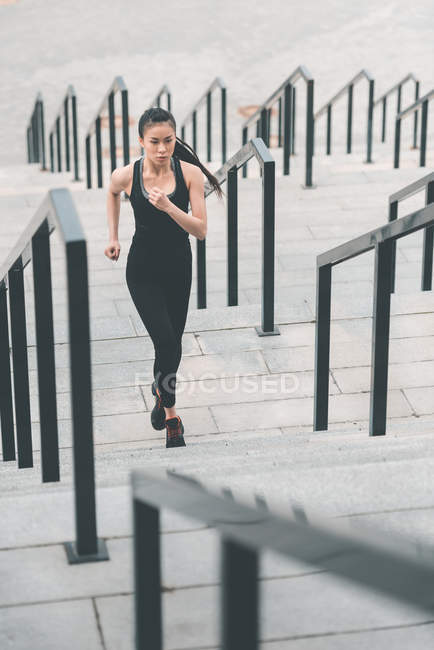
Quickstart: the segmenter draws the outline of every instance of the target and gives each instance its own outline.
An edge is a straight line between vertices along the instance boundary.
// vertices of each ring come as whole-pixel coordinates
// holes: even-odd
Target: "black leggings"
[[[182,356],[182,337],[185,327],[192,280],[192,254],[189,240],[172,250],[164,249],[159,252],[149,245],[134,236],[128,255],[126,270],[126,280],[130,294],[145,327],[154,345],[155,355],[153,371],[154,378],[162,399],[163,406],[170,407],[175,405],[176,375]]]

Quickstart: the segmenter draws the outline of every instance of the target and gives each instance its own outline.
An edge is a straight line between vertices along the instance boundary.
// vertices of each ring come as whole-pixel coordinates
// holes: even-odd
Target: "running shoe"
[[[151,412],[151,423],[154,429],[160,430],[164,429],[165,425],[165,411],[164,407],[161,402],[161,397],[154,380],[151,387],[152,393],[155,397],[155,404]]]
[[[184,435],[184,427],[180,417],[176,415],[165,420],[166,432],[166,448],[173,447],[185,446]]]

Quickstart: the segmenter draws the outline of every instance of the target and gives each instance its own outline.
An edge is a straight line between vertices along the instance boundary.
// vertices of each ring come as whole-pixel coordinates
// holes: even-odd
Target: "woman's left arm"
[[[166,212],[171,217],[185,230],[200,240],[205,239],[207,231],[207,219],[206,206],[204,192],[204,181],[203,174],[200,168],[195,166],[190,169],[190,177],[189,196],[192,215],[186,213],[173,203],[162,190],[156,187],[152,188],[149,193],[149,199],[152,204],[159,209]]]

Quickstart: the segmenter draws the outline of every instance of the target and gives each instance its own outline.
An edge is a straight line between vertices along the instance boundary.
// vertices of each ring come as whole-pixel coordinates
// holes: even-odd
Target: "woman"
[[[192,279],[192,256],[189,233],[201,240],[206,239],[207,221],[203,173],[207,177],[221,199],[222,193],[218,180],[202,164],[193,150],[176,136],[176,124],[172,112],[155,107],[147,110],[141,115],[138,125],[139,142],[146,154],[134,162],[113,170],[107,196],[107,208],[110,240],[104,255],[117,262],[119,256],[118,228],[120,207],[120,194],[123,190],[128,196],[133,208],[136,228],[128,254],[126,269],[126,280],[132,299],[153,343],[155,352],[152,389],[156,401],[151,413],[151,423],[154,428],[160,430],[166,427],[166,447],[185,446],[184,427],[175,407],[176,373],[180,363],[182,351],[181,342],[186,320]],[[192,214],[187,214],[190,201]]]

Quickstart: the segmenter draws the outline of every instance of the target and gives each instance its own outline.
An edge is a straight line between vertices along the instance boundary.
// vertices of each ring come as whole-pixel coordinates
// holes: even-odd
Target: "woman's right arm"
[[[120,194],[129,185],[131,169],[129,165],[113,170],[107,194],[107,217],[109,233],[109,243],[104,252],[107,257],[115,262],[119,258],[120,250],[120,246],[118,236],[118,232],[120,208]]]

